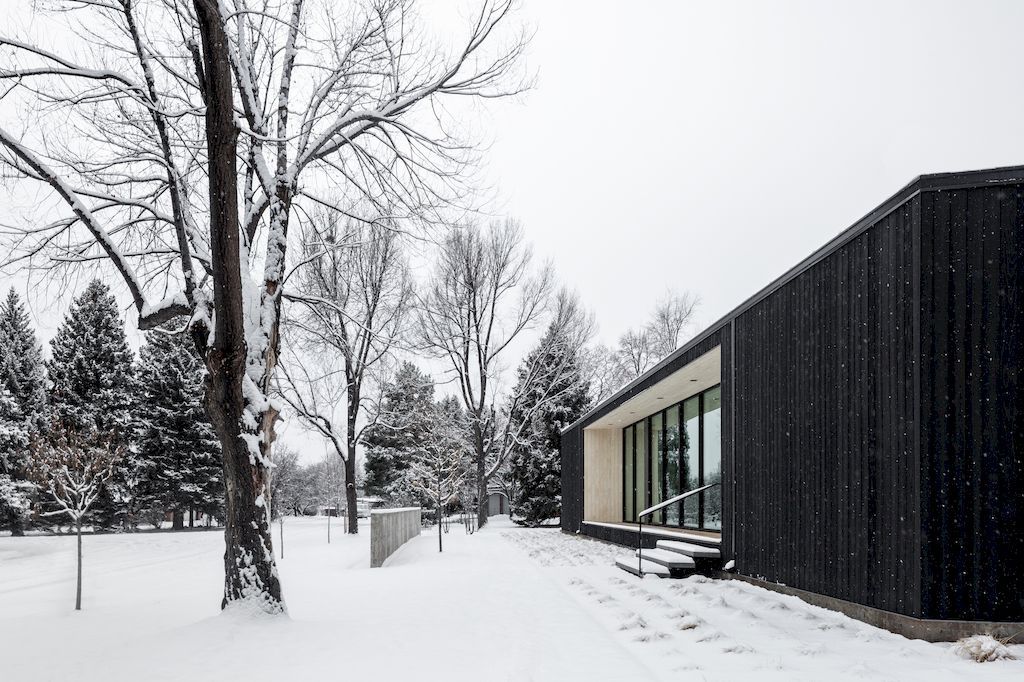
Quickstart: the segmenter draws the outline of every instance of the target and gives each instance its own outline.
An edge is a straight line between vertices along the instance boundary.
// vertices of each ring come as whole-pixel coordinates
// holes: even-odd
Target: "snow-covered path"
[[[710,580],[699,575],[677,581],[647,577],[643,581],[607,565],[628,551],[584,538],[541,530],[516,529],[503,532],[505,537],[549,569],[549,575],[573,592],[581,606],[608,629],[618,632],[618,639],[664,679],[751,680],[921,680],[931,682],[966,680],[1024,680],[1024,661],[978,664],[955,657],[946,645],[910,640],[831,611],[812,606],[796,598],[733,580]],[[1024,645],[1014,647],[1018,657],[1024,659]]]
[[[543,569],[503,538],[497,526],[468,537],[458,525],[445,536],[445,552],[438,555],[436,535],[425,534],[400,549],[383,569],[369,569],[368,528],[358,537],[335,535],[327,546],[323,519],[296,519],[285,523],[285,557],[279,564],[291,618],[279,619],[218,613],[223,535],[216,532],[169,533],[86,537],[84,611],[73,613],[73,538],[0,538],[0,657],[3,680],[307,680],[322,679],[426,680],[606,680],[657,679],[614,635],[578,607],[572,595],[543,575]]]
[[[73,538],[0,538],[0,680],[312,680],[317,679],[575,681],[803,679],[994,680],[1024,679],[1024,661],[975,664],[955,658],[945,646],[910,641],[788,597],[734,581],[634,579],[609,565],[622,549],[551,530],[520,529],[498,521],[471,537],[453,525],[440,555],[435,534],[427,533],[406,545],[381,569],[369,569],[368,532],[354,538],[336,533],[328,546],[324,519],[298,519],[285,522],[286,556],[279,564],[291,617],[277,619],[218,613],[223,535],[217,532],[165,533],[87,537],[84,612],[73,613]]]

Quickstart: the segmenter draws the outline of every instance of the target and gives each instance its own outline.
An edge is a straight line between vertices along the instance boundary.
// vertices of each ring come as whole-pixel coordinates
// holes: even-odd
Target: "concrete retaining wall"
[[[384,561],[402,545],[411,539],[419,535],[421,531],[421,507],[410,508],[371,510],[370,538],[371,546],[371,567],[379,567],[383,565]]]

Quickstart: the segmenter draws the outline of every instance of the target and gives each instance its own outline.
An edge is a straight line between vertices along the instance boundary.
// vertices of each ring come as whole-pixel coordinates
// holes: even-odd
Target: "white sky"
[[[513,102],[492,102],[480,126],[494,138],[484,175],[501,192],[500,212],[520,218],[539,256],[552,259],[560,276],[595,311],[605,343],[644,320],[653,301],[670,286],[701,295],[698,332],[862,216],[917,175],[1024,163],[1024,90],[1019,73],[1024,62],[1024,1],[921,2],[601,2],[593,0],[523,0],[520,18],[536,30],[527,58],[539,77],[534,91]],[[61,303],[39,314],[40,336],[48,339],[65,308]],[[30,0],[0,0],[0,33],[12,13],[21,13]],[[60,300],[61,282],[36,304]],[[0,287],[13,281],[0,273]]]

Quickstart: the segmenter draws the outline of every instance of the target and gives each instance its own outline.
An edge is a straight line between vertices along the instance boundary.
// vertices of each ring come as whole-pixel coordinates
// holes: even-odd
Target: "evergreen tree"
[[[512,395],[518,398],[506,417],[515,424],[522,424],[520,435],[510,458],[509,474],[513,495],[512,504],[521,524],[534,526],[561,513],[561,476],[560,431],[583,415],[589,406],[589,382],[582,377],[580,358],[575,344],[565,343],[557,337],[562,331],[553,326],[548,330],[538,346],[524,360],[518,371],[518,380]]]
[[[128,344],[115,299],[107,286],[95,279],[75,301],[51,342],[52,357],[47,366],[51,384],[50,403],[54,421],[86,438],[95,433],[113,440],[126,451],[92,511],[93,523],[109,527],[120,521],[123,526],[133,528],[137,523],[139,492],[138,472],[144,468],[135,451],[128,450],[133,424],[133,408],[137,386],[133,374],[133,354]]]
[[[31,437],[46,427],[47,419],[46,382],[42,357],[27,313],[13,287],[0,305],[0,476],[4,476],[0,489],[0,527],[8,527],[14,535],[22,535],[29,516],[28,512],[35,487],[28,478],[29,460],[28,444]]]
[[[409,466],[415,453],[419,451],[427,440],[431,427],[431,414],[434,403],[434,386],[430,377],[422,372],[412,362],[403,362],[385,387],[373,423],[365,432],[361,441],[365,448],[365,493],[396,503],[412,503],[418,500],[408,477]]]
[[[45,371],[40,349],[30,322],[28,314],[13,287],[0,307],[0,387],[7,390],[15,402],[18,418],[26,422],[30,431],[39,431],[44,429],[48,421]]]
[[[29,518],[30,494],[34,486],[26,480],[28,459],[25,454],[29,443],[29,431],[19,412],[18,405],[6,388],[0,387],[0,528],[8,528],[13,535],[23,535],[25,526]]]
[[[138,378],[141,393],[137,437],[138,459],[143,465],[142,508],[172,511],[174,528],[182,528],[187,513],[191,526],[197,512],[220,517],[223,504],[223,479],[220,445],[203,405],[204,387],[200,361],[186,335],[170,333],[170,327],[147,333],[147,342],[140,351]]]

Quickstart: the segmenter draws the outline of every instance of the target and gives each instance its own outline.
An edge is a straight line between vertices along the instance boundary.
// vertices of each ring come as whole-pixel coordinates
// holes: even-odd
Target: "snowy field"
[[[791,598],[734,581],[636,579],[608,565],[623,550],[549,529],[521,529],[499,521],[470,537],[454,524],[439,556],[435,534],[426,533],[405,546],[381,569],[369,569],[368,527],[358,538],[334,534],[330,546],[326,542],[326,518],[286,520],[285,557],[279,564],[291,617],[278,619],[237,613],[219,614],[222,538],[219,532],[150,533],[85,537],[84,611],[73,612],[74,537],[0,538],[0,679],[5,681],[180,680],[307,680],[330,679],[395,681],[748,680],[1024,680],[1024,660],[979,664],[956,658],[947,646],[908,640]]]

